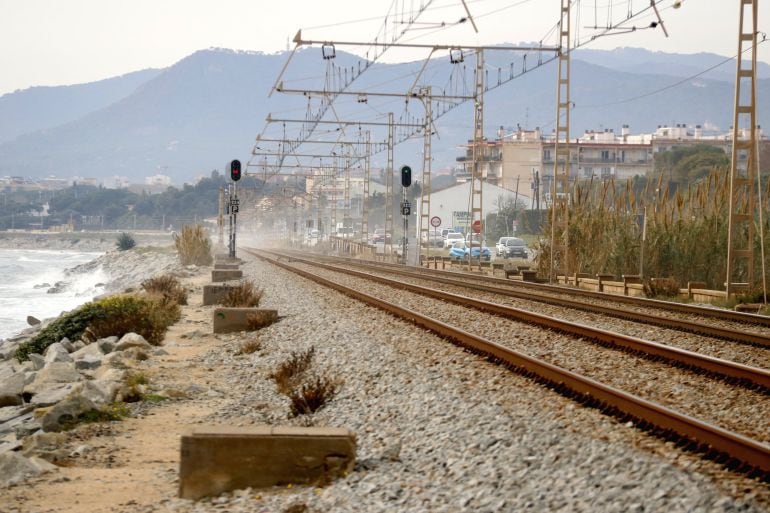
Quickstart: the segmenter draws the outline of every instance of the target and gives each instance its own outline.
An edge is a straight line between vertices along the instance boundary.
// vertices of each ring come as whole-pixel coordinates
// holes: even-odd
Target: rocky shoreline
[[[109,251],[116,248],[116,241],[121,232],[33,232],[8,231],[0,233],[0,249],[55,250],[63,250],[89,252]],[[167,232],[151,232],[147,233],[126,231],[136,240],[138,247],[153,246],[164,246],[173,244],[172,235]]]

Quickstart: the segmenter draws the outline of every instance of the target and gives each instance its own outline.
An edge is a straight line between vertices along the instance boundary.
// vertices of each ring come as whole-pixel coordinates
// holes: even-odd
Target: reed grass
[[[646,213],[646,236],[644,242],[642,276],[647,277],[667,277],[677,284],[685,285],[689,281],[705,282],[708,288],[723,289],[726,278],[730,190],[729,168],[715,168],[705,177],[688,188],[671,192],[660,177],[657,181],[648,181],[644,190],[635,190],[631,180],[618,184],[615,180],[578,182],[573,188],[571,205],[569,210],[568,255],[557,255],[557,267],[590,274],[611,274],[617,276],[640,273],[643,217]],[[755,277],[761,278],[760,228],[770,237],[770,184],[762,190],[762,209],[764,226],[760,226],[758,215],[754,222]],[[544,238],[540,241],[538,267],[540,276],[549,275],[551,216],[544,225]],[[765,240],[766,267],[770,265],[770,241]],[[737,237],[747,236],[738,232]]]

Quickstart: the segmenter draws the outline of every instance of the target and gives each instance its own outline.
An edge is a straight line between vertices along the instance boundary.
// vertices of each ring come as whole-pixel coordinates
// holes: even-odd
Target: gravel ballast
[[[254,335],[224,336],[229,349],[208,354],[200,363],[226,373],[229,399],[215,415],[201,422],[233,425],[272,424],[335,426],[351,428],[358,436],[358,461],[352,474],[322,488],[306,487],[238,492],[195,503],[171,498],[163,506],[176,511],[284,511],[290,506],[307,505],[307,511],[474,511],[601,511],[605,512],[664,511],[765,511],[768,486],[727,472],[715,464],[676,449],[633,428],[581,406],[499,366],[493,365],[420,329],[273,266],[249,259],[243,274],[266,290],[261,307],[277,308],[282,320]],[[321,410],[309,416],[289,417],[289,400],[279,394],[269,375],[294,352],[315,348],[314,372],[339,379],[342,384],[337,396]],[[263,347],[253,354],[235,355],[237,348],[248,338],[257,338]]]

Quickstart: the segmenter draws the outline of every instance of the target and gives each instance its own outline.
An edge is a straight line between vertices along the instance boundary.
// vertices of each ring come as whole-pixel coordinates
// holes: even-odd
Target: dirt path
[[[84,453],[69,460],[68,465],[11,488],[0,490],[0,512],[54,512],[157,511],[163,502],[177,496],[180,435],[214,411],[216,406],[226,400],[216,391],[221,390],[221,375],[197,364],[196,359],[226,344],[211,334],[211,307],[201,307],[201,286],[211,278],[206,272],[183,281],[196,289],[190,296],[190,305],[182,308],[182,319],[168,330],[163,347],[168,355],[156,356],[138,364],[136,370],[148,376],[151,386],[160,386],[186,393],[189,397],[141,407],[138,416],[112,423],[84,425],[70,433],[68,448],[91,446]]]

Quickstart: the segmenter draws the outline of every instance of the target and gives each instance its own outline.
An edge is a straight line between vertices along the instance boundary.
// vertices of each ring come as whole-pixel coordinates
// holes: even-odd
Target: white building
[[[430,196],[430,217],[439,217],[441,223],[438,229],[459,227],[463,232],[467,232],[471,216],[471,182],[465,182],[439,191],[433,192]],[[528,208],[530,201],[530,197],[521,193],[517,194],[513,191],[483,181],[482,186],[482,214],[485,219],[488,214],[498,212],[500,207],[510,202],[515,202],[522,208]]]
[[[160,174],[149,176],[145,178],[145,185],[156,186],[171,186],[171,178],[168,176]]]

